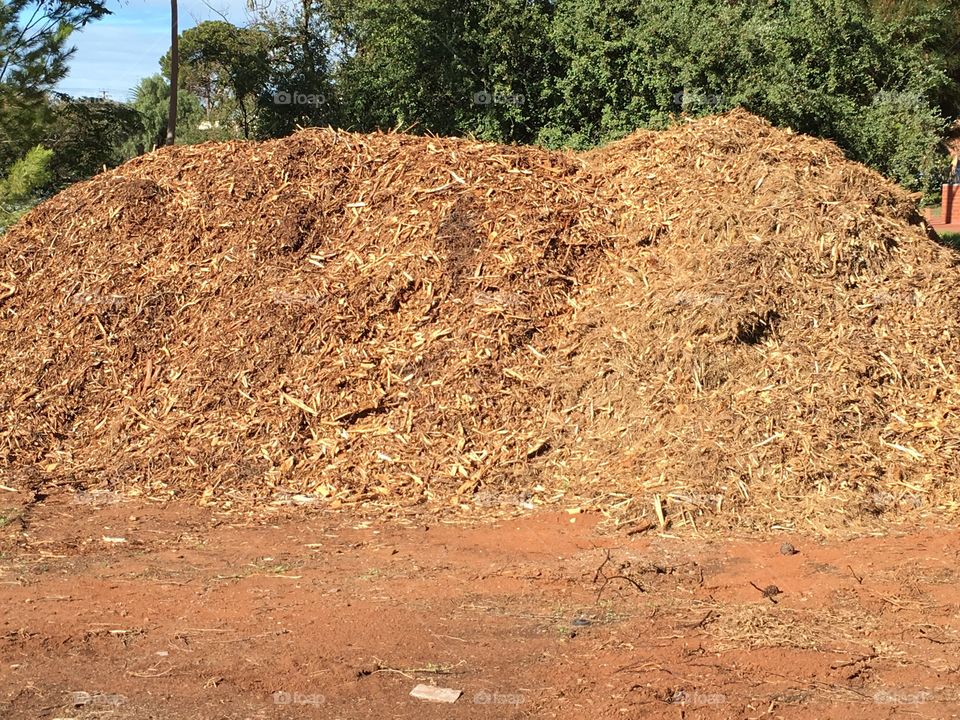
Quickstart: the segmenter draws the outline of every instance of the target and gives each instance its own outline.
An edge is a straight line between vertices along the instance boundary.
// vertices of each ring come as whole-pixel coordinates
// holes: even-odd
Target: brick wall
[[[960,207],[956,207],[958,191],[960,191],[960,185],[952,184],[944,184],[942,187],[942,201],[941,222],[944,224],[950,224],[954,222],[960,222]]]

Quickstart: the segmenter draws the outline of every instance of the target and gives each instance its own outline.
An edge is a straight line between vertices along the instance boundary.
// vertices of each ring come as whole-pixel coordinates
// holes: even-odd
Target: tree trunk
[[[179,68],[178,13],[177,0],[171,0],[171,28],[170,95],[166,141],[167,146],[175,144],[178,100]]]

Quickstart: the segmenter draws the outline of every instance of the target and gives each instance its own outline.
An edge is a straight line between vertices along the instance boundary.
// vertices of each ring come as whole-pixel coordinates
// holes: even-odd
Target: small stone
[[[797,554],[798,552],[792,544],[788,542],[783,542],[780,548],[780,553],[783,555],[788,556]]]
[[[462,694],[462,690],[437,687],[423,684],[419,684],[411,691],[410,695],[415,698],[432,702],[449,703],[453,703],[457,701]]]

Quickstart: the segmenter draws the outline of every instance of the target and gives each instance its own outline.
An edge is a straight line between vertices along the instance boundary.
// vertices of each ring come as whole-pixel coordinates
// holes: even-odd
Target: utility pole
[[[176,132],[178,97],[179,59],[178,26],[178,5],[177,0],[171,0],[171,40],[170,83],[170,96],[166,142],[167,146],[175,144]]]

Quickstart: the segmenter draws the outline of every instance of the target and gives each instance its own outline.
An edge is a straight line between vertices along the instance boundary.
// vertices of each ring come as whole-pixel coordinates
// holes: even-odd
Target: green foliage
[[[855,117],[851,116],[842,134],[849,154],[859,160],[881,170],[905,187],[924,192],[926,200],[933,201],[939,199],[941,182],[948,175],[949,158],[939,150],[939,139],[945,130],[945,125],[936,108],[917,95],[882,91]]]
[[[369,0],[303,0],[262,19],[255,28],[240,29],[223,22],[205,23],[183,34],[186,86],[200,94],[208,114],[227,107],[244,135],[281,136],[301,125],[335,124],[362,131],[391,128],[493,140],[584,148],[614,140],[638,128],[661,128],[683,116],[699,116],[742,106],[782,126],[836,141],[853,158],[872,165],[910,189],[931,192],[942,177],[943,153],[939,146],[960,80],[949,73],[960,64],[950,46],[960,47],[960,11],[943,0],[913,0],[897,5],[884,0],[767,0],[758,3],[724,0]]]
[[[486,139],[532,143],[550,111],[554,78],[561,68],[549,37],[554,4],[545,0],[401,0],[385,3],[374,0],[333,4],[332,19],[338,47],[347,49],[333,71],[342,104],[342,122],[359,130],[400,127],[443,134],[470,134]]]
[[[562,96],[552,123],[541,132],[541,141],[582,146],[605,142],[641,127],[661,127],[680,113],[697,116],[741,106],[798,131],[834,140],[854,158],[873,165],[909,188],[924,190],[936,182],[937,148],[945,127],[938,100],[949,83],[944,55],[933,51],[944,46],[942,13],[881,20],[856,0],[770,0],[761,4],[719,0],[679,0],[666,7],[658,0],[559,0],[553,36],[567,68],[558,83]]]
[[[4,230],[37,201],[39,190],[50,182],[52,175],[50,168],[53,151],[38,146],[28,151],[25,156],[12,164],[5,177],[0,177],[0,233]]]
[[[333,40],[330,29],[330,17],[326,3],[318,0],[304,0],[292,9],[281,10],[271,17],[263,18],[258,28],[268,37],[269,74],[258,98],[257,109],[257,134],[261,137],[275,137],[289,134],[298,126],[314,126],[336,124],[338,115],[337,99],[330,73],[330,57]]]
[[[45,131],[50,118],[45,94],[67,73],[67,62],[73,51],[65,45],[72,31],[108,13],[102,0],[5,0],[0,7],[0,140],[0,169],[5,168],[39,142]]]
[[[170,85],[161,75],[154,75],[143,79],[135,89],[132,107],[138,113],[142,131],[125,142],[121,151],[124,156],[130,156],[149,152],[164,144],[166,136]],[[198,98],[190,92],[182,91],[178,94],[178,128],[177,143],[186,144],[219,138],[207,136],[199,128],[204,119],[204,112]]]
[[[128,159],[129,155],[122,150],[130,140],[143,135],[144,127],[140,114],[133,108],[125,104],[97,98],[72,98],[62,95],[56,95],[51,106],[52,120],[48,133],[48,142],[54,153],[51,165],[51,179],[54,188],[58,189],[98,173],[105,167],[113,167]]]
[[[263,31],[253,28],[240,28],[224,21],[204,22],[183,32],[180,37],[181,79],[185,88],[199,98],[205,110],[206,120],[234,130],[243,137],[251,137],[257,114],[257,104],[268,83],[270,72],[268,57],[269,36]],[[169,53],[160,61],[164,75],[169,78]]]
[[[41,141],[47,141],[56,118],[47,93],[67,74],[67,62],[73,51],[66,44],[73,30],[107,14],[103,0],[6,0],[0,7],[0,179],[0,230],[6,227],[35,202],[54,180],[53,150],[39,146]]]
[[[932,53],[941,57],[944,61],[946,74],[950,79],[950,83],[941,89],[938,99],[942,114],[950,118],[960,118],[960,4],[953,0],[868,0],[871,11],[879,18],[883,20],[908,21],[915,18],[934,16],[940,18],[939,42],[929,49]]]
[[[960,234],[956,233],[944,233],[940,235],[941,242],[946,245],[960,251]]]
[[[939,182],[943,155],[938,151],[951,94],[960,91],[960,80],[948,72],[960,54],[950,52],[960,24],[949,22],[944,0],[913,0],[914,7],[893,13],[870,9],[865,0],[768,0],[759,3],[724,0],[487,0],[333,0],[327,3],[334,46],[342,51],[331,71],[340,101],[340,123],[355,129],[394,128],[450,135],[470,134],[483,139],[585,148],[611,141],[639,128],[661,128],[683,116],[700,116],[742,106],[778,124],[835,141],[855,159],[871,164],[909,188],[928,191]]]

